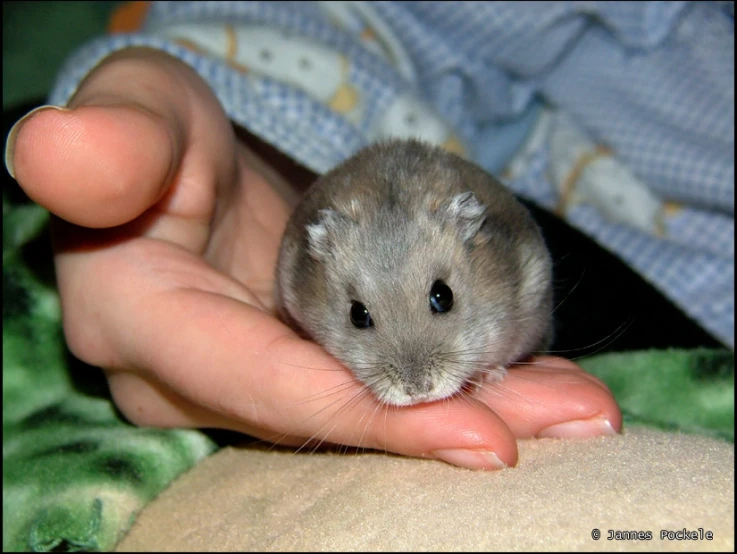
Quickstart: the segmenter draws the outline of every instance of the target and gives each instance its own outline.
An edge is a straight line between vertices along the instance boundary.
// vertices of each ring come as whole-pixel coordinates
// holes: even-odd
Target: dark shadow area
[[[619,258],[558,217],[530,202],[522,200],[541,227],[555,264],[554,270],[556,337],[552,347],[566,357],[578,357],[600,351],[605,352],[646,349],[712,347],[725,347]]]

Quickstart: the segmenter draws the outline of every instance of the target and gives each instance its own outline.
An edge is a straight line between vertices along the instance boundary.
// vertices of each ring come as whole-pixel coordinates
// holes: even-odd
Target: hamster
[[[302,198],[288,223],[279,252],[276,276],[276,312],[286,322],[315,341],[347,367],[384,404],[402,406],[439,400],[460,392],[465,386],[503,379],[506,367],[530,354],[546,350],[552,337],[552,262],[540,230],[525,207],[500,183],[478,166],[454,154],[414,139],[395,139],[368,146],[315,181]]]

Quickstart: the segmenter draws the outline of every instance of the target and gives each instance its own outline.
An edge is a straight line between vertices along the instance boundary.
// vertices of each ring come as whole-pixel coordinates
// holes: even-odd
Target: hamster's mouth
[[[416,405],[426,403],[430,403],[449,399],[456,396],[469,397],[475,396],[486,387],[493,385],[502,381],[506,375],[507,369],[501,366],[490,368],[486,367],[479,369],[464,381],[460,383],[453,384],[447,383],[440,393],[434,390],[428,393],[412,394],[404,393],[407,397],[406,403],[400,405]]]
[[[468,398],[477,396],[481,390],[502,380],[506,374],[506,369],[502,366],[482,366],[466,377],[459,375],[446,374],[438,376],[434,379],[426,378],[412,381],[403,376],[393,376],[385,375],[371,383],[362,379],[363,383],[371,390],[376,398],[381,404],[398,407],[413,406],[447,400],[455,396],[460,396]]]
[[[464,389],[466,382],[462,383],[454,384],[447,383],[440,388],[436,387],[428,392],[406,392],[412,385],[404,384],[394,384],[381,393],[377,394],[380,402],[393,406],[399,407],[412,406],[431,403],[446,400],[458,394],[464,394]]]

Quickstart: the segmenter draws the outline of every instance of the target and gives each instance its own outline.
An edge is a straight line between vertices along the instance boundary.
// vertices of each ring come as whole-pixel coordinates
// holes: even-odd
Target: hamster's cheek
[[[497,321],[486,321],[479,319],[467,324],[460,335],[464,343],[463,350],[468,353],[464,359],[473,359],[477,362],[479,366],[477,370],[486,365],[496,365],[500,359],[504,357],[504,343],[505,339]]]
[[[367,366],[375,362],[374,356],[371,356],[370,350],[363,341],[349,338],[348,340],[343,339],[345,354],[346,358],[351,359],[351,365],[358,368]]]

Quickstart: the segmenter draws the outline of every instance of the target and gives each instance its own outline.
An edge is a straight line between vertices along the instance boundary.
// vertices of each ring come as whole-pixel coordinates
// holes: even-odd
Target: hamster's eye
[[[357,301],[353,301],[350,312],[351,321],[355,327],[362,329],[373,326],[373,321],[369,312],[363,304]]]
[[[439,280],[434,282],[431,289],[429,298],[431,311],[434,313],[442,313],[450,311],[453,305],[453,292],[443,281]]]

